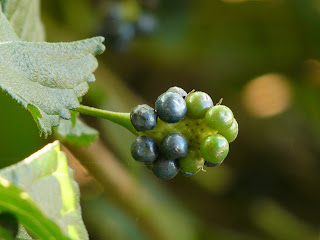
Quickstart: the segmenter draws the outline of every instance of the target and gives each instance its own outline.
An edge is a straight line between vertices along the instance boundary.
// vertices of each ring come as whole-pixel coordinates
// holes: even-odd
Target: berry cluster
[[[101,28],[97,34],[104,36],[110,44],[111,50],[118,52],[123,52],[128,50],[135,36],[139,35],[143,36],[152,34],[154,32],[156,24],[156,20],[152,13],[145,12],[141,13],[140,7],[133,2],[132,4],[125,2],[114,2],[109,8],[107,14],[104,19]]]
[[[171,87],[166,92],[159,96],[155,104],[155,109],[147,105],[140,105],[134,108],[130,114],[131,121],[139,135],[133,143],[131,147],[131,154],[135,160],[145,163],[148,168],[158,177],[165,180],[173,178],[179,171],[185,176],[191,176],[202,170],[204,165],[208,167],[212,167],[221,164],[226,157],[229,151],[229,143],[235,140],[238,134],[238,124],[229,108],[220,104],[220,102],[214,106],[213,102],[209,95],[203,92],[197,91],[193,91],[188,94],[182,89],[178,87]]]

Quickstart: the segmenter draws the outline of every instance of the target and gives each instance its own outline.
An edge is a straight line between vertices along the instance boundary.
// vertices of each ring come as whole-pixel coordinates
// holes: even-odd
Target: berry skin
[[[160,119],[168,123],[176,123],[180,121],[185,117],[187,110],[186,102],[184,100],[179,94],[171,92],[166,92],[161,95],[158,98],[155,105],[156,106],[156,110],[158,114]]]
[[[193,173],[181,171],[179,172],[185,177],[190,177],[194,175],[200,171],[198,171]]]
[[[190,93],[185,99],[187,106],[187,116],[194,119],[198,119],[203,118],[208,110],[209,109],[213,107],[213,102],[209,95],[203,92],[198,91],[196,92]]]
[[[133,125],[136,130],[139,131],[151,130],[155,128],[157,124],[157,114],[152,107],[149,106],[145,104],[141,105],[139,105],[132,110],[130,114],[130,118]]]
[[[139,136],[132,144],[131,149],[131,153],[133,158],[138,161],[143,162],[151,162],[155,161],[159,153],[159,150],[157,144],[154,140],[154,139],[148,136]]]
[[[169,92],[173,92],[178,94],[182,97],[185,98],[187,96],[187,92],[183,89],[179,87],[173,86],[175,87],[171,87],[166,91]]]
[[[168,159],[176,159],[187,156],[188,150],[188,145],[187,141],[181,134],[177,133],[171,133],[166,136],[161,142],[161,153]]]
[[[216,105],[208,110],[205,116],[205,120],[208,126],[213,129],[220,131],[226,130],[231,127],[232,123],[233,123],[234,117],[232,111],[227,107],[223,105]]]
[[[227,139],[222,136],[218,134],[208,135],[201,143],[200,148],[201,156],[207,161],[211,163],[219,163],[223,161],[227,155],[229,151],[229,145]]]
[[[238,124],[235,118],[233,122],[233,123],[230,128],[227,128],[229,129],[223,131],[219,131],[219,134],[223,136],[227,139],[229,143],[233,142],[236,138],[238,134]]]
[[[217,163],[213,163],[206,161],[205,160],[204,165],[207,167],[213,167],[218,166],[224,161]]]
[[[164,180],[168,180],[171,179],[176,176],[179,171],[178,165],[177,161],[173,160],[168,160],[162,156],[159,156],[157,160],[153,163],[153,167],[152,170],[155,175],[159,178]]]
[[[187,156],[179,159],[179,166],[181,171],[184,172],[190,173],[194,173],[198,172],[202,168],[204,164],[204,160],[201,156],[198,149],[189,149]]]
[[[4,228],[11,233],[14,238],[17,236],[18,230],[18,221],[16,217],[12,214],[8,212],[4,212],[0,214],[0,226]]]

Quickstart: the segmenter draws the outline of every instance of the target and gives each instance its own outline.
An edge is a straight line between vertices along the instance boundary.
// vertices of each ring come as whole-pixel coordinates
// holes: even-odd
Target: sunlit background
[[[134,138],[129,132],[103,120],[84,117],[87,123],[100,131],[100,139],[94,150],[68,146],[72,153],[89,167],[92,175],[69,153],[69,161],[76,170],[76,178],[81,185],[83,214],[88,231],[92,240],[121,239],[191,239],[242,240],[249,239],[304,240],[319,239],[320,225],[320,11],[320,0],[139,0],[114,1],[100,0],[42,0],[42,18],[46,28],[48,41],[70,41],[101,35],[105,37],[106,52],[98,57],[99,67],[96,73],[97,79],[84,99],[85,104],[105,109],[121,111],[128,111],[137,104],[146,103],[153,106],[157,97],[171,86],[179,86],[188,91],[194,89],[207,92],[216,104],[223,97],[223,103],[232,109],[239,124],[239,137],[231,144],[229,155],[221,166],[209,169],[190,178],[179,176],[167,182],[156,179],[145,167],[132,159],[130,155],[130,145]],[[52,140],[41,137],[31,115],[1,91],[0,96],[1,119],[0,124],[0,168],[23,159]],[[106,173],[95,172],[98,168],[91,165],[90,153]]]

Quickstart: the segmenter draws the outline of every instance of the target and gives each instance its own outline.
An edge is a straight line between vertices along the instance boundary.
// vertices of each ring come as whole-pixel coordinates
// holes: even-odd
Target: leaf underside
[[[60,141],[65,142],[72,144],[85,145],[89,146],[88,145],[96,140],[99,134],[99,132],[93,128],[90,127],[84,123],[81,119],[77,117],[79,113],[72,111],[71,112],[71,118],[72,119],[68,120],[61,119],[59,125],[55,130],[57,137]]]
[[[11,191],[27,196],[25,201],[16,198],[15,193],[8,193],[9,187],[2,189],[3,192],[12,196],[12,201],[7,198],[3,199],[6,195],[0,194],[0,210],[7,208],[12,211],[12,204],[18,208],[17,212],[14,212],[20,220],[27,219],[27,224],[32,219],[31,223],[39,224],[38,231],[55,233],[60,235],[63,233],[71,239],[75,239],[88,240],[88,235],[81,217],[81,209],[79,201],[79,188],[73,177],[73,170],[68,167],[67,159],[64,153],[60,151],[60,146],[58,140],[32,155],[23,161],[9,167],[0,170],[0,180],[9,182]],[[25,225],[28,230],[37,236],[37,227]],[[19,233],[19,238],[31,239],[23,229]],[[57,236],[49,239],[61,239]],[[3,183],[2,187],[7,185]],[[1,183],[0,185],[0,191],[1,193]],[[62,239],[68,239],[67,237]]]
[[[17,35],[22,41],[45,41],[45,33],[43,25],[41,21],[40,12],[40,0],[1,0],[3,12]]]
[[[64,119],[70,119],[71,115],[69,110],[77,108],[80,104],[78,98],[84,96],[88,90],[88,83],[96,81],[93,73],[96,69],[98,65],[95,56],[102,53],[105,49],[103,43],[104,37],[96,37],[69,43],[26,42],[20,40],[14,31],[4,13],[0,10],[0,88],[5,91],[24,107],[30,111],[40,128],[40,132],[46,136],[52,133],[52,126],[59,125],[60,117]],[[3,5],[6,6],[5,0]],[[13,18],[14,14],[10,17]]]

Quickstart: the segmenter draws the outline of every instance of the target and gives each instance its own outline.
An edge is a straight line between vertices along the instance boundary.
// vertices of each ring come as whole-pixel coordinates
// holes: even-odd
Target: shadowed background
[[[96,73],[97,79],[84,99],[84,104],[111,110],[128,111],[137,104],[146,103],[153,107],[156,97],[173,85],[179,86],[188,91],[194,89],[207,92],[216,104],[222,96],[225,104],[232,109],[239,124],[239,135],[235,142],[231,143],[229,156],[221,166],[209,169],[190,178],[179,176],[167,182],[156,179],[143,165],[133,160],[130,155],[130,145],[134,138],[131,133],[103,120],[85,117],[85,121],[100,131],[100,142],[91,148],[67,146],[89,171],[91,175],[69,153],[69,159],[74,165],[82,191],[83,216],[92,240],[114,239],[249,239],[315,239],[319,238],[320,212],[320,183],[319,179],[320,161],[320,19],[320,0],[262,0],[258,1],[232,0],[221,0],[177,1],[163,0],[135,1],[131,0],[114,2],[99,0],[44,0],[42,4],[42,18],[46,28],[48,41],[71,41],[96,35],[105,35],[107,51],[99,58],[99,68]],[[31,115],[1,91],[0,104],[2,111],[0,123],[0,167],[15,163],[39,149],[49,141],[39,137],[38,130]],[[116,2],[121,5],[126,23],[134,23],[142,13],[152,14],[155,27],[151,34],[132,34],[131,28],[125,28],[125,42],[118,42],[110,22],[110,10]],[[99,166],[107,171],[100,171]]]

